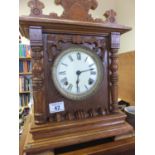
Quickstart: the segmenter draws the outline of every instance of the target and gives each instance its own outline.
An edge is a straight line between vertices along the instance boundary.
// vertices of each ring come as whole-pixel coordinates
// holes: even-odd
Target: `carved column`
[[[29,31],[31,46],[32,54],[31,52],[32,60],[32,84],[33,90],[34,108],[34,116],[35,122],[36,124],[40,124],[46,122],[46,112],[45,101],[45,97],[44,92],[45,94],[44,87],[44,77],[43,60],[43,44],[42,35],[42,31],[41,27],[31,27],[30,26]]]
[[[120,33],[116,32],[112,32],[111,35],[111,52],[110,59],[111,57],[110,70],[111,74],[110,74],[111,92],[111,111],[117,111],[118,109],[118,61],[117,63],[118,59],[118,55],[117,57],[118,50],[120,47]]]

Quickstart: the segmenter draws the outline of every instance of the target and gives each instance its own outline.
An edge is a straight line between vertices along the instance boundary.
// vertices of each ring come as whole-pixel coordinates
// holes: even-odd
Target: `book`
[[[28,72],[27,63],[27,61],[23,61],[23,69],[24,73]]]
[[[19,79],[19,92],[23,92],[30,91],[31,90],[32,82],[31,77],[29,76],[25,77],[27,76],[20,76]]]
[[[28,58],[32,57],[31,56],[30,46],[26,46],[26,57]]]
[[[30,45],[20,44],[19,45],[19,57],[24,58],[30,58],[31,56],[31,50]]]
[[[22,73],[23,71],[23,62],[21,61],[19,61],[19,72]]]
[[[32,70],[32,64],[30,60],[25,60],[27,61],[23,60],[20,60],[19,63],[19,72],[21,73],[25,73],[33,71]]]
[[[22,44],[19,44],[19,57],[22,57]]]

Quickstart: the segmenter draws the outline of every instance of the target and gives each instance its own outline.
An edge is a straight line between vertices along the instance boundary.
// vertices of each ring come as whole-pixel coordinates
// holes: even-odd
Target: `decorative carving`
[[[52,46],[54,45],[48,45],[48,51],[47,49],[48,57],[48,61],[52,61],[53,59],[53,55]]]
[[[79,35],[76,35],[72,36],[72,42],[75,44],[79,44],[83,42],[82,37]]]
[[[40,90],[42,88],[43,84],[43,77],[42,73],[43,73],[42,56],[43,54],[43,50],[42,48],[44,47],[32,47],[34,46],[31,47],[32,51],[32,74],[33,72],[32,82],[33,90],[37,91],[38,88]]]
[[[41,77],[32,77],[32,81],[34,81],[32,83],[33,91],[37,91],[41,89],[43,85],[43,78]]]
[[[73,114],[69,112],[67,112],[66,115],[66,119],[69,120],[73,120],[74,118]]]
[[[33,65],[32,72],[33,70],[33,75],[41,74],[43,72],[43,68],[42,63],[38,62],[39,63],[35,62]]]
[[[32,86],[33,90],[34,106],[34,111],[35,123],[37,123],[37,124],[46,122],[46,112],[45,114],[46,109],[44,108],[45,106],[44,89],[44,77],[43,60],[43,51],[42,34],[42,29],[39,27],[32,27],[29,29],[31,44],[32,67]],[[33,2],[36,2],[35,4],[38,2],[35,1]]]
[[[44,95],[43,86],[44,82],[43,73],[43,67],[42,60],[43,52],[43,48],[42,46],[38,47],[33,45],[31,48],[32,48],[32,86],[33,90],[34,106],[34,111],[35,123],[40,124],[40,123],[44,123],[46,120],[46,116],[45,116],[43,111],[45,110],[43,109],[42,108],[40,112],[39,105],[40,107],[43,103],[44,105]]]
[[[59,19],[60,17],[55,13],[50,13],[49,16],[49,18]]]
[[[111,101],[112,103],[111,110],[114,111],[118,110],[118,104],[117,106],[118,98],[118,71],[117,73],[118,69],[118,57],[117,55],[120,44],[120,33],[113,32],[112,34],[111,32],[111,57],[110,55],[111,60],[110,69],[111,73],[110,77],[111,85]]]
[[[43,56],[42,52],[42,48],[38,47],[33,47],[32,46],[33,50],[31,54],[31,57],[35,60],[41,59]]]
[[[106,47],[106,38],[100,37],[81,36],[79,35],[62,35],[56,34],[58,35],[50,34],[47,37],[48,42],[47,46],[48,60],[51,61],[57,56],[62,49],[64,44],[66,43],[77,44],[82,44],[86,46],[88,45],[89,49],[91,47],[92,50],[96,52],[99,57],[101,57],[102,61],[104,58],[104,52],[103,52]]]
[[[45,7],[43,3],[38,0],[31,0],[28,2],[28,6],[31,8],[31,12],[30,15],[33,16],[41,16],[42,14],[42,9]]]
[[[46,114],[45,116],[43,113],[35,113],[34,116],[36,125],[37,124],[41,124],[46,122],[47,120]],[[42,94],[40,94],[41,95],[37,98],[36,96],[38,95],[38,92],[35,96],[34,94],[34,99],[35,102],[39,101],[39,103],[42,98]],[[36,92],[33,93],[35,94]]]
[[[56,113],[56,121],[59,122],[63,119],[62,118],[61,113]]]
[[[103,23],[114,23],[116,22],[115,15],[116,17],[116,12],[113,10],[109,10],[104,13],[104,15],[106,18],[106,20],[104,22],[102,19],[98,18],[94,19],[90,13],[89,15],[89,11],[90,9],[94,10],[97,8],[98,4],[97,0],[55,0],[55,4],[57,5],[61,5],[62,6],[64,10],[62,14],[63,15],[58,16],[57,14],[53,12],[48,15],[46,15],[42,14],[42,9],[45,7],[43,3],[38,0],[31,0],[28,2],[28,6],[32,9],[31,10],[30,16],[37,16],[47,18],[60,19],[64,19],[80,21],[98,22],[98,23],[102,22]]]
[[[116,16],[116,12],[115,11],[111,9],[112,10],[107,10],[104,14],[104,15],[106,18],[106,22],[113,23],[117,22],[116,21],[115,16]]]
[[[71,0],[73,1],[69,0],[55,0],[55,3],[58,5],[62,5],[62,6],[64,9],[64,11],[62,15],[61,14],[61,18],[66,19],[76,20],[83,21],[93,21],[93,19],[89,13],[88,15],[88,13],[90,9],[95,10],[98,4],[96,0]]]
[[[88,112],[89,116],[92,117],[94,116],[93,109],[90,109]]]

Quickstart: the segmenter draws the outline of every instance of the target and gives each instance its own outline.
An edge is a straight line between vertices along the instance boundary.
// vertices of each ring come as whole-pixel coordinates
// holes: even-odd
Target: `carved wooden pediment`
[[[32,9],[31,10],[30,16],[34,16],[57,19],[63,19],[81,21],[97,22],[110,23],[114,23],[116,22],[115,15],[116,17],[116,12],[112,10],[109,10],[104,13],[106,19],[104,22],[102,19],[98,18],[94,19],[90,13],[89,15],[89,10],[94,10],[97,8],[98,4],[97,0],[55,0],[55,4],[57,5],[61,5],[62,6],[64,10],[62,14],[63,15],[58,16],[57,14],[53,12],[48,15],[44,15],[41,10],[45,8],[44,3],[38,0],[31,0],[28,2],[28,6]]]
[[[55,0],[55,2],[57,5],[61,5],[64,9],[64,11],[62,15],[61,16],[62,18],[67,19],[75,20],[86,21],[92,21],[93,19],[89,13],[88,13],[90,9],[91,9],[95,10],[98,4],[96,0],[71,0],[73,1],[67,0]]]

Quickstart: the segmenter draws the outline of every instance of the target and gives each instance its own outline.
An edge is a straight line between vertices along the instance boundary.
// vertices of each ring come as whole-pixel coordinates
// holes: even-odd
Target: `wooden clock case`
[[[31,8],[31,12],[29,16],[24,16],[20,17],[20,33],[30,39],[32,54],[32,77],[34,106],[34,116],[32,119],[30,127],[30,132],[32,135],[25,146],[25,152],[29,153],[41,151],[49,149],[49,150],[73,144],[89,141],[96,139],[114,136],[131,131],[132,127],[125,122],[126,115],[120,112],[117,107],[118,89],[117,83],[118,79],[117,68],[118,70],[117,59],[117,54],[120,44],[120,35],[130,30],[131,28],[117,24],[115,18],[116,14],[113,10],[109,10],[104,13],[105,21],[101,19],[93,19],[91,15],[87,13],[91,9],[96,9],[97,5],[97,0],[72,0],[74,1],[66,0],[55,0],[56,4],[61,5],[64,9],[63,15],[59,16],[53,12],[48,15],[41,14],[45,4],[37,0],[32,0],[27,4]],[[89,48],[95,52],[103,63],[104,69],[103,73],[104,77],[101,87],[94,95],[89,98],[82,101],[76,101],[70,100],[62,96],[55,88],[52,80],[51,69],[53,63],[55,59],[63,49],[73,45],[78,45]],[[65,111],[53,114],[49,114],[49,103],[57,102],[64,101],[65,105]]]

